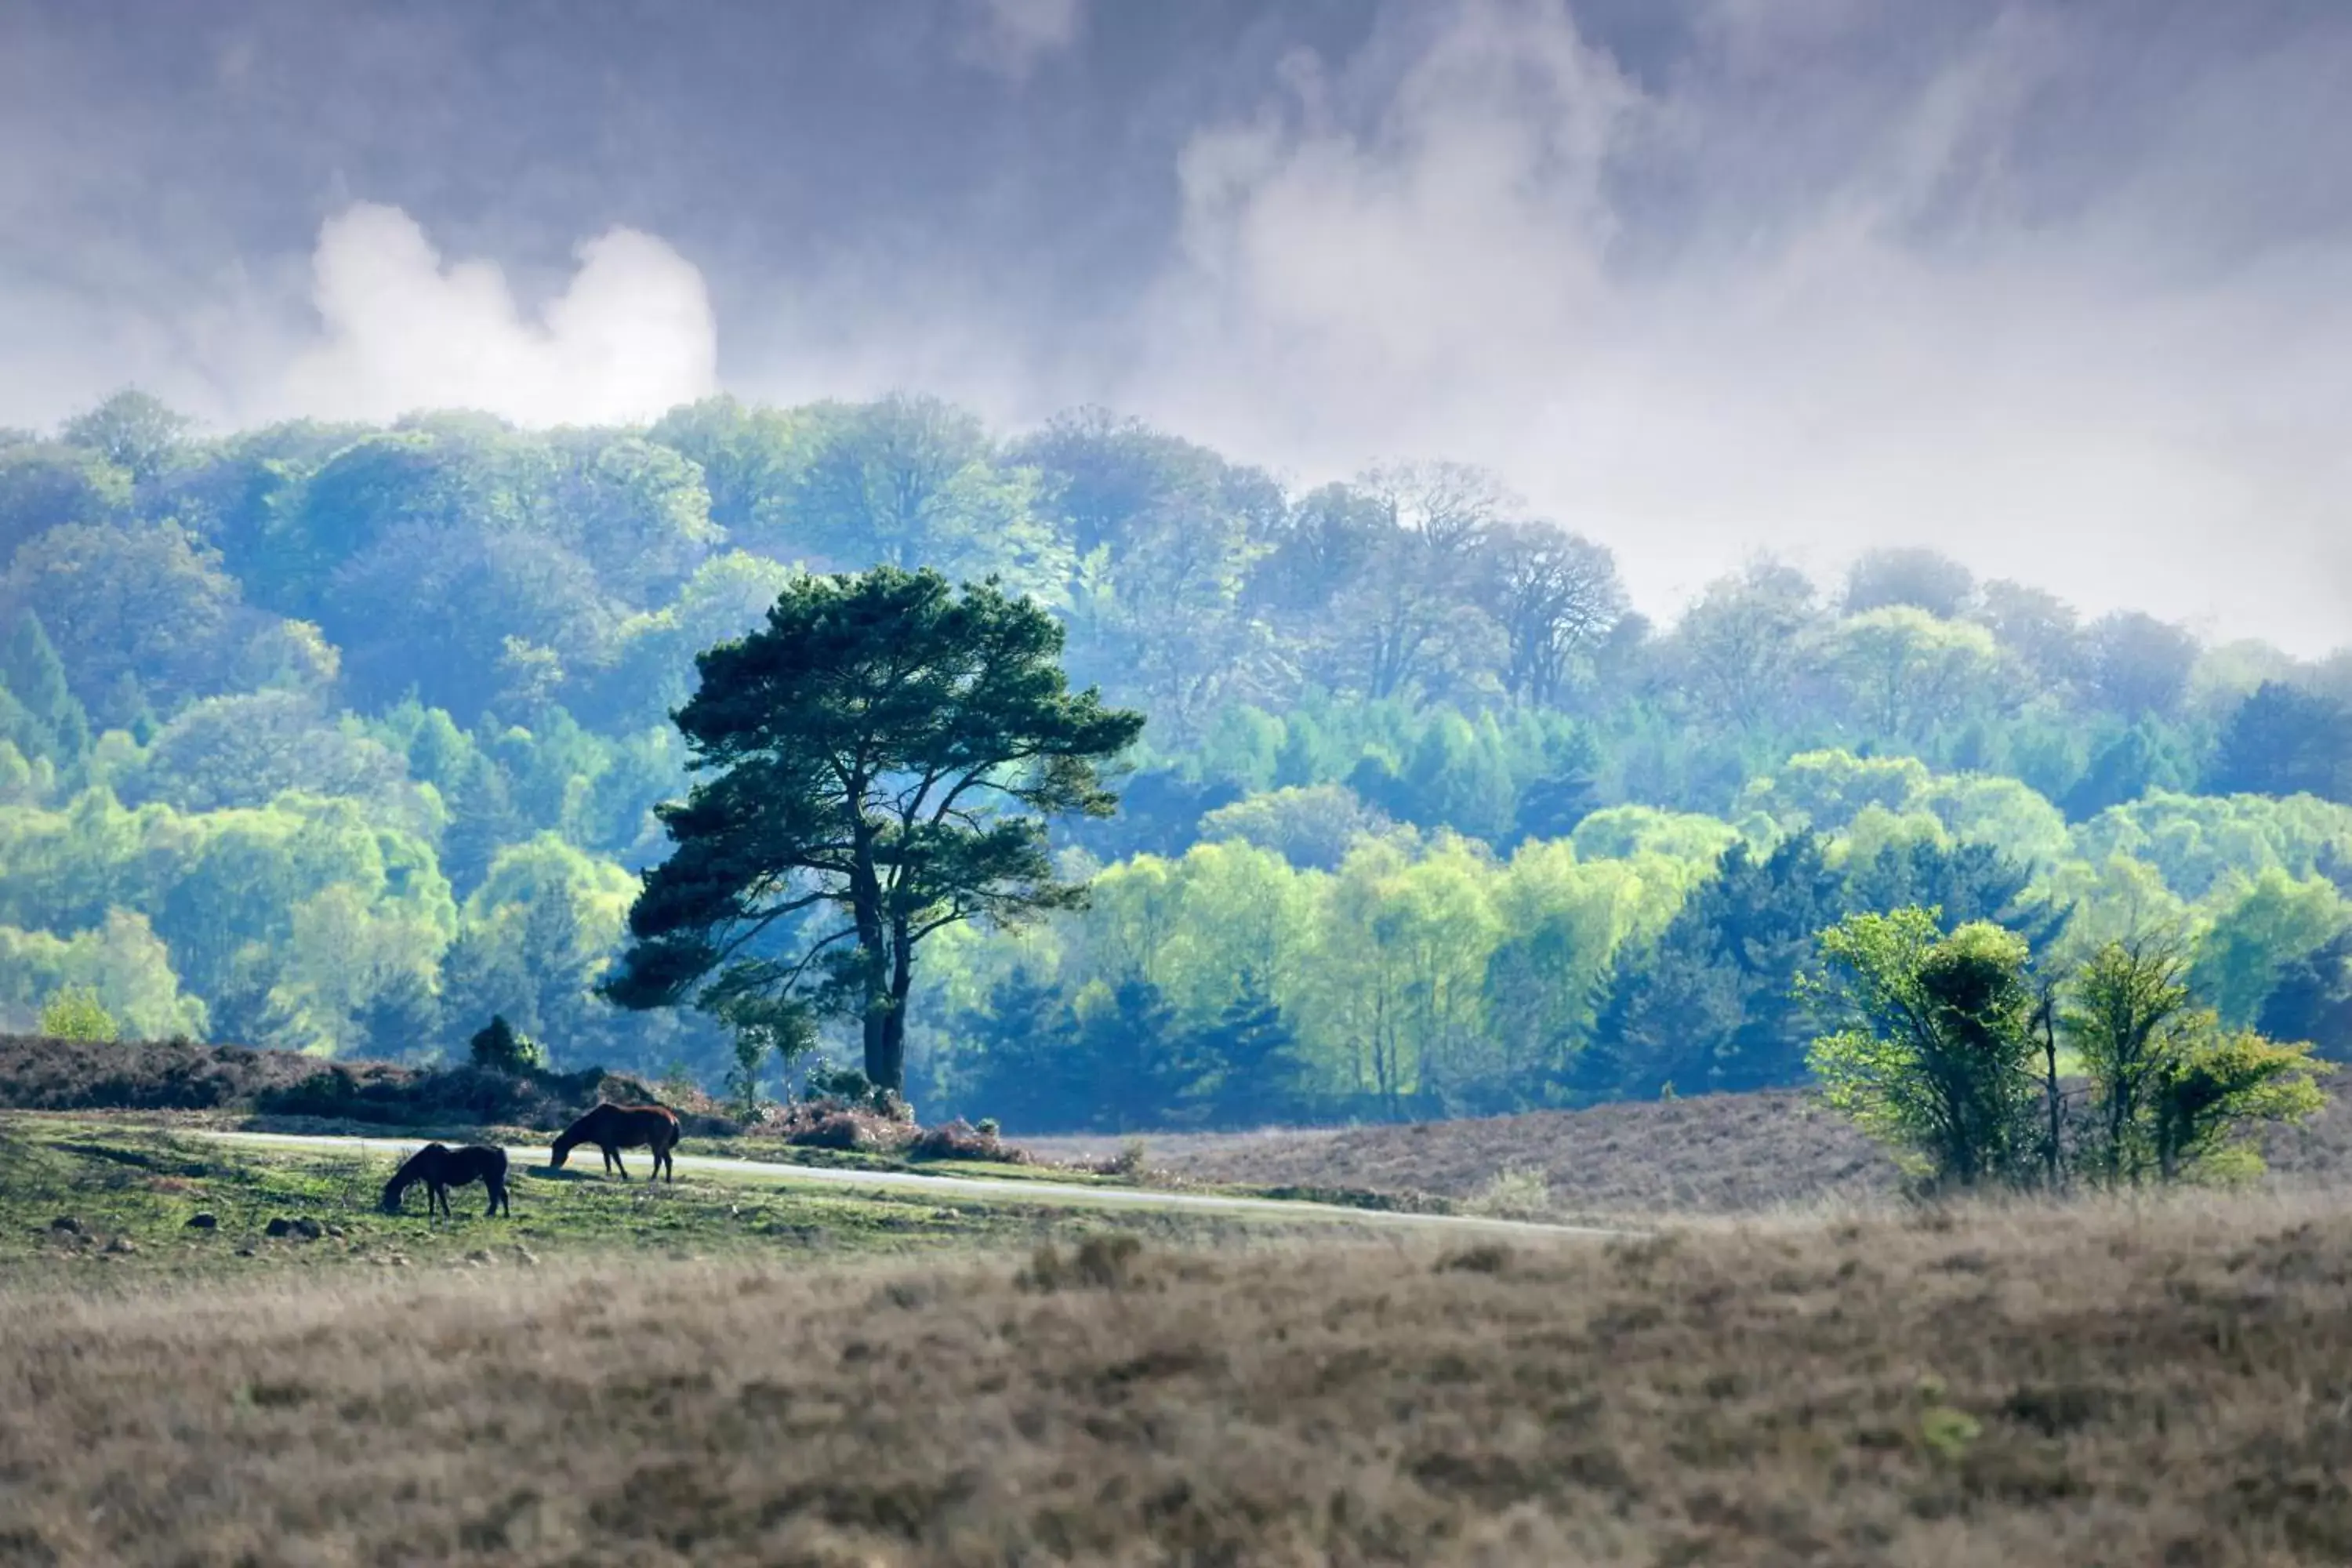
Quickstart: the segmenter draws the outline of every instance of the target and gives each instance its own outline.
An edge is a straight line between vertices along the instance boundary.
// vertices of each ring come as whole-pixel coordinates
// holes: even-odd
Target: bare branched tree
[[[1484,599],[1507,640],[1508,656],[1504,674],[1505,688],[1518,700],[1540,706],[1554,705],[1562,695],[1574,658],[1598,643],[1624,612],[1626,601],[1610,550],[1546,521],[1531,521],[1493,525],[1486,536]]]

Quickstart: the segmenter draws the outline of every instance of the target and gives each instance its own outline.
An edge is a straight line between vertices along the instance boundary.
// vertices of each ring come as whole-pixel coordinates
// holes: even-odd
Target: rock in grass
[[[134,1253],[138,1250],[135,1245],[127,1237],[116,1236],[109,1240],[104,1248],[107,1254],[122,1255]]]
[[[318,1221],[306,1217],[294,1219],[291,1227],[292,1232],[298,1238],[307,1241],[320,1240],[325,1234],[324,1228]]]
[[[209,1212],[198,1212],[189,1217],[185,1224],[185,1228],[210,1233],[216,1230],[219,1223],[216,1215]]]
[[[60,1215],[50,1221],[49,1229],[55,1233],[79,1237],[86,1234],[84,1226],[77,1217],[69,1215]]]

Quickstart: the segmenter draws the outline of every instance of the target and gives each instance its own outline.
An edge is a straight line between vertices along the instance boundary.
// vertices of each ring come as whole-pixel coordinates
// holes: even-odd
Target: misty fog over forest
[[[1640,607],[1656,618],[1759,548],[1832,576],[1870,544],[1933,543],[1985,575],[2037,580],[2092,613],[2143,608],[2220,639],[2260,635],[2305,656],[2336,647],[2352,569],[2341,518],[2352,370],[2352,169],[2340,155],[2352,21],[2323,0],[2208,6],[2166,0],[1885,8],[1821,0],[1462,0],[1111,5],[1087,0],[778,5],[5,3],[0,23],[0,424],[40,428],[132,384],[220,431],[287,417],[388,419],[422,407],[476,406],[532,425],[644,419],[714,391],[777,403],[922,391],[1018,428],[1086,403],[1127,412],[1308,486],[1397,457],[1472,461],[1617,553]]]
[[[88,994],[121,1030],[415,1060],[454,1054],[495,1013],[578,1065],[721,1080],[729,1047],[710,1018],[605,1003],[639,880],[669,849],[654,808],[684,794],[696,653],[747,633],[803,574],[892,566],[999,582],[1055,617],[1072,680],[1145,716],[1116,817],[1056,825],[1055,862],[1092,901],[1020,928],[943,931],[914,982],[909,1097],[1032,1131],[1458,1114],[1803,1083],[1823,1018],[1794,984],[1824,927],[1914,905],[2008,927],[2054,969],[2152,923],[2184,933],[2200,996],[2226,1025],[2352,1053],[2352,15],[2325,5],[1869,7],[1823,1],[1108,4],[61,5],[0,2],[0,1021],[27,1029],[58,994]]]

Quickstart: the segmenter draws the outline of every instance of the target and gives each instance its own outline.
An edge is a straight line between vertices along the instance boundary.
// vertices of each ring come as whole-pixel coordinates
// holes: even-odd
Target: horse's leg
[[[611,1157],[624,1182],[629,1179],[620,1149],[616,1147],[611,1151]]]

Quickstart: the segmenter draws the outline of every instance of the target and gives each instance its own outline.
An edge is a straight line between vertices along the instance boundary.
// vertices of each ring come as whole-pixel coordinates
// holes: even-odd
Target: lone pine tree
[[[1046,611],[989,583],[955,589],[939,573],[883,567],[860,574],[803,577],[782,593],[761,630],[698,655],[699,689],[675,716],[701,774],[686,801],[659,808],[675,850],[646,877],[628,920],[633,942],[604,993],[621,1005],[646,1007],[688,1001],[732,1021],[808,1005],[859,1020],[866,1078],[877,1086],[902,1091],[907,1006],[918,944],[941,928],[971,919],[1003,924],[1082,901],[1085,889],[1055,874],[1045,819],[1057,814],[1108,816],[1118,805],[1098,770],[1140,734],[1144,716],[1106,707],[1094,689],[1072,694],[1061,666],[1064,631]]]

